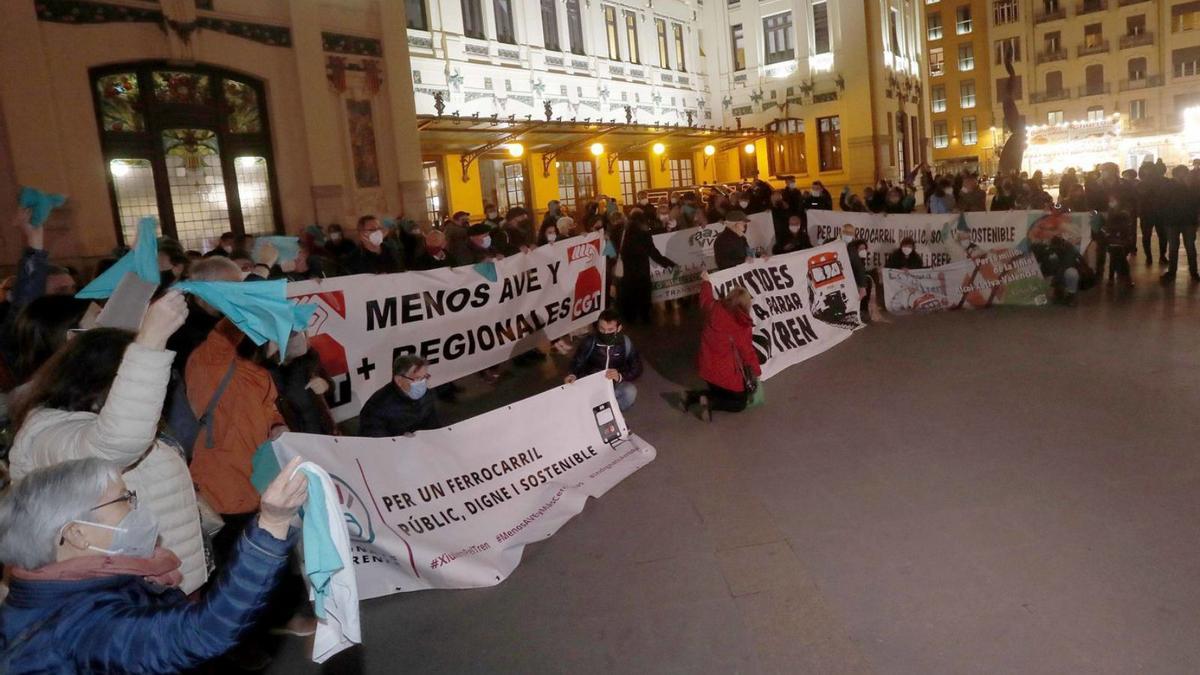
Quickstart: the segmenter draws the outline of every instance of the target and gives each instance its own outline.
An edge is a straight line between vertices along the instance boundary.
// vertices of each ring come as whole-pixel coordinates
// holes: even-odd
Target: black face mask
[[[172,285],[176,280],[175,276],[172,270],[171,269],[160,271],[160,287],[164,288],[164,289]]]
[[[616,345],[620,339],[620,333],[614,333],[604,334],[598,334],[598,340],[601,344],[610,345]]]

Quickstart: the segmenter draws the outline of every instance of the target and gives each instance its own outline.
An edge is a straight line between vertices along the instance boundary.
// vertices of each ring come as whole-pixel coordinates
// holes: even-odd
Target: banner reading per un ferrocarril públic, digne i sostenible
[[[838,242],[753,262],[710,274],[716,296],[721,296],[734,286],[746,287],[753,298],[753,342],[762,370],[762,379],[767,379],[789,366],[817,355],[846,339],[862,325],[859,315],[860,299],[845,243]]]
[[[599,373],[439,430],[416,432],[415,436],[379,439],[285,433],[274,445],[281,466],[295,454],[318,464],[332,476],[347,524],[360,595],[363,599],[421,589],[486,587],[498,584],[518,566],[525,545],[548,538],[583,509],[588,497],[599,497],[656,456],[654,448],[629,431],[615,401],[611,382]]]
[[[308,328],[309,341],[334,385],[328,395],[335,420],[342,421],[356,416],[367,399],[392,379],[391,364],[397,356],[407,353],[419,354],[429,361],[433,385],[448,382],[501,363],[533,347],[541,339],[554,339],[594,322],[602,308],[605,271],[604,244],[601,234],[592,234],[538,247],[534,250],[485,265],[381,275],[357,275],[288,284],[288,298],[318,305]]]

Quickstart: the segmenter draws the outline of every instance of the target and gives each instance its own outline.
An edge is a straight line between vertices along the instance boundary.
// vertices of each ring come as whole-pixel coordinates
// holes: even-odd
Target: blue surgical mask
[[[418,400],[424,396],[427,392],[428,386],[427,380],[418,380],[410,383],[409,389],[406,392],[408,397],[414,400]]]
[[[113,531],[114,533],[110,549],[88,546],[90,550],[114,556],[118,555],[144,559],[152,556],[157,544],[159,524],[153,514],[147,509],[133,509],[115,526],[75,519],[75,522]]]

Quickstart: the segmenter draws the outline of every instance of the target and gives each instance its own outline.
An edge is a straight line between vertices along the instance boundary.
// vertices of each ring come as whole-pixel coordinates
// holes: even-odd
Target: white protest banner
[[[391,364],[397,356],[411,352],[428,359],[434,384],[447,382],[502,362],[531,348],[540,339],[554,339],[594,321],[601,310],[605,268],[601,234],[591,234],[554,243],[492,263],[436,270],[383,275],[358,275],[288,284],[289,299],[318,305],[308,328],[310,343],[335,385],[328,396],[334,417],[339,422],[357,415],[366,399],[392,379]]]
[[[1030,245],[1048,241],[1055,236],[1061,236],[1076,246],[1081,252],[1086,250],[1091,241],[1091,214],[1029,211],[972,212],[963,214],[883,214],[815,210],[807,212],[809,237],[815,243],[838,237],[844,224],[855,226],[855,237],[866,241],[868,247],[867,268],[884,268],[887,256],[898,248],[900,241],[907,237],[913,238],[915,251],[920,255],[926,267],[934,267],[967,257],[962,245],[966,242],[984,251],[1018,248],[1026,252]],[[969,232],[969,238],[957,233],[964,228]]]
[[[885,304],[889,312],[924,312],[963,309],[974,309],[1000,305],[1046,305],[1049,283],[1044,279],[1035,255],[1014,249],[991,252],[977,259],[967,259],[932,268],[913,270],[885,269],[881,270]]]
[[[415,436],[377,439],[286,433],[273,444],[281,466],[296,454],[319,465],[331,475],[347,522],[360,597],[364,598],[432,588],[471,588],[497,585],[519,565],[524,545],[548,538],[583,509],[588,497],[598,497],[657,456],[654,448],[628,430],[615,400],[611,381],[599,373],[439,430],[416,432]]]
[[[651,259],[652,302],[660,302],[697,294],[701,285],[700,272],[716,270],[713,247],[716,238],[725,228],[724,222],[653,235],[654,242],[659,251],[679,265],[671,269],[663,268]],[[770,253],[774,240],[773,220],[770,211],[747,216],[750,222],[746,235],[750,249],[757,257]]]
[[[790,366],[823,352],[846,339],[862,325],[859,316],[860,298],[845,243],[839,242],[760,260],[709,274],[717,298],[735,286],[745,287],[753,297],[752,315],[754,319],[753,340],[764,380]]]

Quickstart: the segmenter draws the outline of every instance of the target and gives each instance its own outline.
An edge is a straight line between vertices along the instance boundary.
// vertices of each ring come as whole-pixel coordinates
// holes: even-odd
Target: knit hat
[[[727,222],[745,222],[749,220],[743,211],[737,210],[731,210],[725,213],[724,220]]]
[[[468,228],[467,232],[469,236],[478,236],[490,234],[493,228],[486,224],[481,222],[473,225]]]

